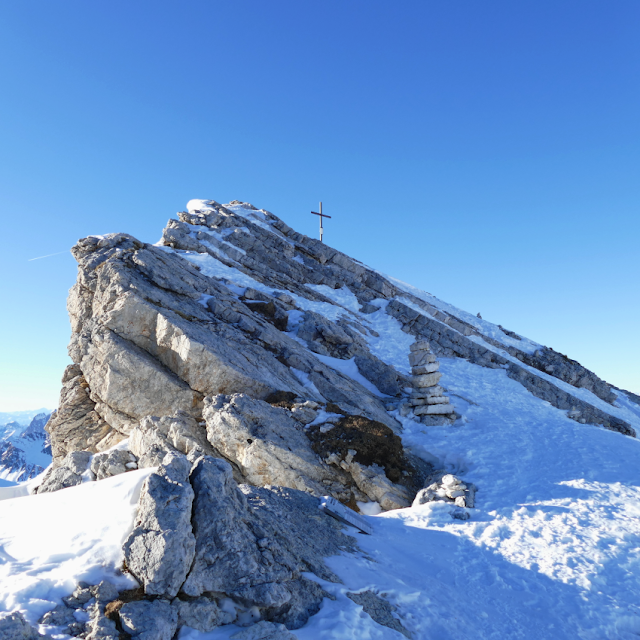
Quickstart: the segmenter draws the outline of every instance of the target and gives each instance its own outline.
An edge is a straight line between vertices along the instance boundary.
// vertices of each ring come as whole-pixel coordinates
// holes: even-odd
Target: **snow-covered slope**
[[[385,403],[407,450],[479,489],[467,521],[452,517],[457,509],[449,502],[434,502],[366,517],[374,530],[373,536],[356,535],[363,553],[335,556],[327,562],[343,583],[321,583],[335,599],[325,599],[321,610],[294,634],[301,639],[402,639],[402,633],[374,621],[347,593],[373,591],[396,606],[395,616],[414,639],[632,640],[640,634],[640,443],[634,436],[640,429],[640,407],[635,396],[614,388],[569,358],[443,302],[404,283],[382,275],[329,248],[294,232],[272,214],[235,201],[222,211],[213,201],[190,201],[188,212],[163,236],[162,251],[182,257],[241,299],[248,291],[292,301],[281,333]],[[0,608],[23,610],[32,623],[73,588],[73,580],[106,578],[123,584],[121,543],[133,526],[135,495],[147,470],[43,495],[13,498],[0,503]],[[300,333],[305,312],[313,312],[334,323],[349,322],[360,325],[370,353],[403,376],[409,375],[408,349],[418,339],[428,339],[441,364],[442,381],[459,417],[453,425],[429,426],[416,420],[405,405],[406,391],[394,396],[381,392],[353,359],[325,354]],[[58,519],[61,513],[66,531],[38,552],[38,521]],[[197,640],[228,638],[240,629],[233,623],[204,634],[184,626],[179,637]],[[282,244],[282,255],[257,258],[258,242],[267,234]],[[313,280],[295,281],[298,264],[323,274]],[[304,389],[317,392],[307,373],[296,372]],[[81,515],[98,501],[105,508],[90,519]],[[119,504],[125,505],[113,519],[105,516]]]
[[[13,421],[1,427],[2,433],[0,437],[0,479],[6,483],[23,482],[40,474],[51,462],[51,449],[48,442],[48,436],[44,428],[50,416],[50,412],[45,412],[35,414],[26,425]]]

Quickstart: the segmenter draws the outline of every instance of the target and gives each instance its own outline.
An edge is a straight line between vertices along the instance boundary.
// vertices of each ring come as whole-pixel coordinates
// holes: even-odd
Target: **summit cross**
[[[319,213],[317,212],[311,212],[312,214],[317,215],[320,217],[320,227],[319,225],[320,240],[322,243],[323,239],[323,218],[330,218],[332,217],[322,213],[322,202],[320,202],[319,205]]]

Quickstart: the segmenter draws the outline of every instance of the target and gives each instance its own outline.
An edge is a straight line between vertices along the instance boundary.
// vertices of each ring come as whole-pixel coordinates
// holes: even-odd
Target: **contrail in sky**
[[[59,253],[50,254],[26,260],[28,261],[32,261],[41,259],[58,255],[69,252],[67,251],[57,252]]]

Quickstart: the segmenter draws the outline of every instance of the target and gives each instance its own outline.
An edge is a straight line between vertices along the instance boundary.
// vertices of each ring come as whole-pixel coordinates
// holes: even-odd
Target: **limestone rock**
[[[376,465],[364,466],[356,462],[351,461],[347,464],[347,468],[360,490],[364,493],[372,500],[378,502],[383,510],[388,510],[404,508],[410,505],[410,493],[408,489],[400,485],[392,483],[386,476],[384,470]]]
[[[413,381],[414,387],[424,388],[427,387],[432,387],[438,384],[439,381],[442,376],[441,372],[436,372],[423,375],[417,375],[413,376]]]
[[[438,396],[442,396],[444,389],[439,385],[426,388],[416,388],[412,389],[411,394],[411,398],[426,398]]]
[[[214,456],[216,453],[207,440],[205,426],[201,425],[191,416],[186,412],[179,410],[172,415],[160,417],[146,416],[130,433],[129,446],[132,452],[139,458],[138,463],[141,468],[158,465],[167,453],[177,451],[187,455],[198,452]]]
[[[416,376],[424,375],[435,372],[439,369],[439,363],[437,362],[412,367],[412,374]]]
[[[83,582],[78,584],[76,588],[71,595],[63,598],[63,601],[67,606],[75,609],[80,608],[92,599],[93,597],[91,586]]]
[[[12,613],[0,613],[0,640],[35,640],[43,638],[51,640],[50,636],[45,636],[41,634],[28,623],[20,612],[16,611]]]
[[[98,410],[102,407],[103,414],[118,431],[128,434],[138,420],[147,415],[167,415],[178,409],[191,411],[197,408],[199,397],[184,381],[163,366],[147,352],[128,340],[124,339],[111,330],[101,327],[93,330],[87,353],[82,359],[81,366],[92,391],[92,398],[98,402]],[[112,411],[106,412],[106,407]]]
[[[91,620],[86,625],[86,632],[87,630],[86,640],[119,640],[120,636],[115,621],[109,618],[104,615],[104,608],[97,605],[97,603],[89,608]]]
[[[285,603],[290,597],[289,592],[277,582],[287,578],[288,571],[276,566],[272,569],[264,564],[255,537],[248,524],[248,510],[245,497],[238,489],[233,479],[230,465],[222,460],[202,457],[194,466],[191,476],[191,481],[195,491],[195,498],[192,518],[195,536],[195,557],[188,577],[182,588],[187,595],[199,596],[206,592],[221,592],[240,597],[259,606],[278,606]],[[215,512],[215,519],[209,516]]]
[[[195,599],[183,600],[177,598],[173,600],[172,605],[176,611],[178,616],[178,626],[180,627],[185,625],[202,632],[209,632],[217,626],[221,624],[227,624],[233,622],[233,617],[226,612],[220,610],[215,601],[205,597],[200,597]]]
[[[137,459],[131,452],[124,450],[114,450],[106,453],[96,454],[92,459],[90,468],[97,480],[99,480],[123,473],[137,468]]]
[[[75,451],[68,454],[62,461],[60,466],[49,471],[37,489],[37,493],[43,493],[57,491],[69,487],[81,484],[83,480],[82,475],[87,469],[91,456],[90,452],[84,451]]]
[[[320,495],[325,491],[323,480],[332,480],[332,474],[312,450],[309,442],[300,424],[292,418],[289,412],[243,394],[205,399],[204,416],[209,443],[226,458],[236,464],[248,482],[257,486],[274,485],[286,486]]]
[[[473,508],[475,505],[476,486],[470,483],[464,483],[458,478],[451,474],[446,474],[441,477],[439,481],[434,482],[427,487],[418,492],[413,502],[413,507],[433,501],[455,502],[455,506]]]
[[[401,394],[405,382],[395,369],[369,354],[357,354],[354,360],[359,372],[377,388],[381,393],[392,396],[397,396]]]
[[[409,353],[409,363],[411,367],[416,367],[428,365],[436,362],[436,356],[428,351],[414,351]]]
[[[298,491],[283,488],[261,489],[242,484],[239,489],[233,479],[230,465],[223,460],[203,457],[195,462],[191,475],[191,481],[195,492],[192,519],[196,543],[195,556],[191,570],[181,590],[188,596],[196,597],[209,592],[223,593],[250,606],[256,606],[269,612],[272,619],[289,624],[304,624],[310,613],[318,610],[323,593],[315,588],[300,589],[301,572],[310,571],[325,579],[336,579],[324,563],[324,557],[352,547],[352,540],[340,533],[340,527],[319,511],[317,499]]]
[[[176,596],[187,575],[194,557],[195,541],[191,525],[191,510],[194,494],[189,480],[190,464],[183,455],[170,453],[166,456],[157,472],[148,477],[142,488],[134,529],[123,545],[126,565],[133,575],[142,583],[147,594],[172,598]]]
[[[455,409],[452,405],[448,404],[432,404],[419,406],[414,409],[414,413],[416,416],[427,415],[440,415],[453,414],[455,413]]]
[[[175,608],[166,600],[158,599],[152,601],[144,600],[125,603],[119,611],[119,615],[123,630],[135,639],[144,640],[172,640],[177,629],[178,623],[178,615]]]
[[[50,435],[54,463],[60,463],[68,452],[79,450],[97,451],[99,443],[113,430],[95,411],[95,404],[89,396],[88,385],[78,365],[70,365],[66,368],[62,381],[63,385],[60,395],[58,410],[52,415],[45,428]]]
[[[63,604],[58,605],[52,610],[44,614],[39,621],[42,624],[54,626],[67,626],[75,622],[74,609]]]

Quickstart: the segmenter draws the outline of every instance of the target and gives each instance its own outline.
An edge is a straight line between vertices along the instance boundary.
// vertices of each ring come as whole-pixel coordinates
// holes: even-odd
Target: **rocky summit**
[[[463,477],[469,468],[417,443],[416,434],[459,432],[470,419],[484,374],[478,373],[468,387],[450,383],[440,364],[462,362],[477,372],[499,371],[502,381],[582,429],[593,425],[634,439],[633,412],[620,409],[621,392],[570,358],[465,312],[380,273],[316,240],[296,232],[272,213],[238,201],[223,205],[211,200],[194,200],[165,227],[160,242],[152,246],[124,233],[85,237],[72,248],[79,274],[67,300],[72,329],[69,353],[73,362],[63,374],[59,406],[46,424],[54,463],[29,489],[39,497],[94,483],[114,483],[132,471],[143,479],[132,499],[136,510],[121,543],[116,574],[126,582],[81,580],[52,609],[29,621],[18,609],[0,619],[0,639],[42,637],[40,631],[96,640],[127,638],[172,639],[183,626],[204,633],[229,624],[246,627],[231,638],[289,638],[335,596],[331,586],[342,582],[326,558],[361,554],[362,537],[319,508],[321,496],[330,496],[360,516],[437,504],[453,521],[465,522],[482,503],[488,489]],[[391,633],[412,637],[410,616],[404,622],[383,592],[363,588],[346,594],[349,603]],[[640,398],[626,392],[624,402],[637,408]]]

